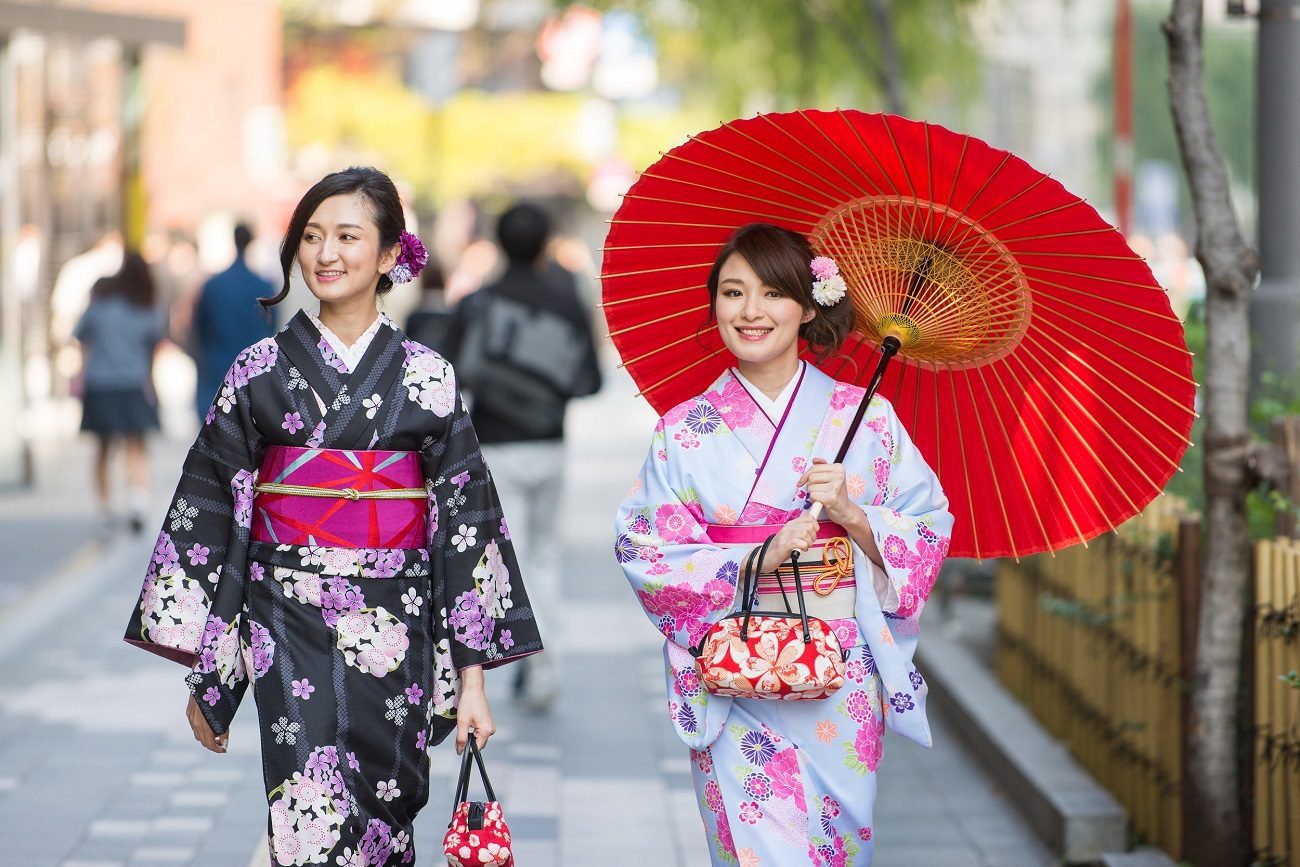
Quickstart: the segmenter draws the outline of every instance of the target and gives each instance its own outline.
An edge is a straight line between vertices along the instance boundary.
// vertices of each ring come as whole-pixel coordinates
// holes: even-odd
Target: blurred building
[[[294,194],[284,177],[285,159],[280,117],[281,71],[279,4],[270,0],[225,0],[217,4],[182,0],[73,0],[38,2],[0,2],[0,187],[4,191],[0,225],[0,398],[15,423],[0,427],[0,484],[23,479],[23,440],[42,433],[52,398],[66,390],[55,360],[70,317],[76,317],[94,276],[113,267],[114,238],[138,247],[148,235],[193,239],[206,216],[222,212],[262,219],[268,231],[278,230],[282,200]],[[60,299],[52,301],[61,272]]]

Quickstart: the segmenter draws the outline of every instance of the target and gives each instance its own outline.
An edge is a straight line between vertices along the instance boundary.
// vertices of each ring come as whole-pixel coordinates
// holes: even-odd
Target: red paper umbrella
[[[660,413],[705,389],[732,360],[709,318],[706,279],[716,252],[740,224],[768,221],[806,234],[817,253],[836,259],[857,313],[857,330],[822,368],[831,376],[867,385],[882,355],[899,350],[880,385],[923,454],[938,474],[957,518],[951,552],[958,556],[1017,556],[1085,541],[1136,514],[1165,487],[1189,442],[1195,388],[1182,328],[1149,268],[1091,206],[1015,156],[969,136],[899,117],[853,111],[798,111],[727,123],[669,151],[638,179],[614,217],[603,254],[603,306],[616,347],[642,393]]]

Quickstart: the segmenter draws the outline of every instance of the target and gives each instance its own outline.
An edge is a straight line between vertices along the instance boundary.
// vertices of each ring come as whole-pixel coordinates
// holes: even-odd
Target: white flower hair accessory
[[[837,264],[831,257],[819,256],[812,259],[810,267],[815,280],[812,285],[812,294],[815,302],[824,307],[834,306],[844,298],[847,292],[847,286],[840,274]]]

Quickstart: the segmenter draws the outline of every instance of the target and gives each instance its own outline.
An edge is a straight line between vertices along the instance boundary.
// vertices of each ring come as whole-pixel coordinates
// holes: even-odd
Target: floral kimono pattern
[[[216,734],[226,731],[249,685],[255,683],[268,799],[272,864],[387,865],[413,862],[412,821],[428,797],[428,748],[454,729],[460,669],[474,665],[490,667],[542,650],[500,506],[449,364],[429,349],[407,339],[387,319],[351,372],[302,312],[280,334],[242,351],[229,372],[191,451],[153,553],[125,640],[191,667],[187,683]],[[265,450],[271,445],[332,449],[374,449],[417,452],[425,480],[429,513],[423,547],[394,549],[329,547],[315,543],[249,540],[255,513],[254,487]]]
[[[856,544],[851,545],[858,581],[854,617],[829,622],[849,654],[846,686],[825,700],[787,702],[711,696],[700,686],[690,651],[713,623],[735,610],[740,563],[753,545],[714,542],[719,527],[752,527],[764,538],[811,505],[807,493],[794,485],[815,457],[833,459],[864,393],[862,388],[834,381],[810,365],[802,365],[795,393],[780,419],[770,418],[731,371],[724,373],[707,392],[668,411],[657,425],[649,454],[617,516],[615,553],[646,615],[663,634],[669,717],[679,738],[692,750],[694,776],[714,862],[755,866],[821,864],[850,867],[870,864],[871,813],[883,732],[887,727],[928,747],[931,737],[924,710],[927,685],[912,663],[923,608],[947,551],[953,522],[940,486],[885,399],[875,396],[845,458],[848,495],[865,511],[885,567],[874,566]]]

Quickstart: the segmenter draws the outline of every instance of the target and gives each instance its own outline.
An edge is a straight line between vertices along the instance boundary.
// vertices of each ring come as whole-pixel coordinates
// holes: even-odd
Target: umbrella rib
[[[699,338],[700,332],[694,334],[690,334],[672,341],[672,342],[654,347],[641,355],[631,359],[623,360],[618,366],[624,368],[657,354],[663,351],[677,346],[693,339]]]
[[[996,226],[986,227],[988,231],[995,234],[1017,225],[1047,216],[1082,205],[1086,205],[1085,199],[1077,198],[1072,201],[1060,204],[1032,214],[1026,215]]]
[[[887,136],[897,158],[909,190],[910,196],[915,203],[918,199],[916,188],[911,172],[894,136],[889,115],[882,115],[882,120]],[[915,209],[907,209],[909,237],[916,237]]]
[[[999,239],[1006,245],[1022,242],[1102,234],[1117,233],[1116,228],[1109,226],[1066,232],[1039,234]],[[1028,251],[1031,255],[1034,251]]]
[[[1136,283],[1121,279],[1106,277],[1097,277],[1081,272],[1072,272],[1055,268],[1043,268],[1043,266],[1031,266],[1036,270],[1043,270],[1068,277],[1081,277],[1105,286],[1125,286],[1129,289],[1139,289],[1164,295],[1166,300],[1169,299],[1169,290],[1157,283]],[[1129,303],[1113,298],[1103,298],[1104,302],[1140,313],[1146,313],[1163,318],[1169,318],[1169,312]],[[1088,295],[1090,299],[1097,297],[1077,286],[1071,286],[1067,283],[1060,283],[1046,277],[1035,277],[1033,282],[1081,295]]]
[[[997,499],[1007,537],[1008,543],[1014,547],[1015,535],[1011,528],[1006,502],[1002,495],[998,469],[993,459],[984,427],[977,418],[975,422],[990,470],[995,495]],[[970,382],[970,370],[963,367],[962,372],[967,390],[972,400],[972,406],[978,406],[973,387]]]
[[[631,220],[615,216],[608,221],[614,225],[659,226],[694,229],[709,229],[734,230],[735,225],[680,222],[682,221],[648,220]],[[721,242],[716,246],[721,246]]]
[[[703,356],[675,371],[670,375],[650,386],[639,391],[637,396],[643,396],[647,395],[666,383],[674,379],[689,370],[701,364],[714,358],[723,352],[727,351],[725,345],[704,356]]]
[[[942,421],[941,405],[939,396],[940,386],[940,367],[931,361],[931,371],[934,377],[935,385],[933,391],[935,416],[934,429],[936,433],[936,459],[935,472],[941,479],[943,450],[941,446],[942,442],[942,432],[946,427]]]
[[[634,250],[667,249],[698,247],[717,248],[720,244],[713,242],[677,242],[673,243],[630,245],[606,245],[598,248],[596,252],[601,252]]]
[[[1030,402],[1044,422],[1044,427],[1060,449],[1066,463],[1074,472],[1081,486],[1093,503],[1102,519],[1112,531],[1117,528],[1092,490],[1092,484],[1085,479],[1075,463],[1073,455],[1063,446],[1054,426],[1034,403]],[[1109,470],[1087,445],[1086,441],[1079,439],[1084,447],[1113,483],[1117,482]],[[1021,358],[1011,356],[1020,367],[1031,382],[1036,381]],[[1018,387],[1028,396],[1029,391],[1014,372],[1008,367],[1009,374],[1016,379]],[[1058,414],[1061,421],[1065,422],[1078,436],[1078,432],[1063,415]]]
[[[968,214],[978,199],[991,184],[1011,158],[1010,152],[1004,152],[1002,159],[999,163],[972,195],[963,208],[956,213]],[[951,226],[947,233],[942,245],[946,248],[950,247],[956,231],[964,222],[956,220]],[[963,136],[963,160],[966,146],[970,139],[970,136]],[[956,189],[956,182],[958,175],[954,173],[953,193]],[[961,167],[959,162],[958,170]]]
[[[689,286],[634,296],[624,297],[602,302],[597,306],[603,309],[607,309],[622,304],[682,293],[686,292],[707,289],[702,283]]]
[[[1180,470],[1179,461],[1172,458],[1166,451],[1155,444],[1145,433],[1130,422],[1125,414],[1114,409],[1109,400],[1100,394],[1076,372],[1066,367],[1062,368],[1086,391],[1108,409],[1111,415],[1128,429],[1138,439],[1145,443],[1152,454],[1159,460],[1167,461],[1174,470]],[[1126,390],[1117,391],[1122,395],[1168,429],[1174,435],[1184,442],[1190,445],[1190,440],[1150,411],[1146,406]],[[1095,375],[1104,380],[1104,375],[1088,362],[1072,353],[1071,356]],[[1139,466],[1139,471],[1153,487],[1159,487]],[[1087,411],[1067,389],[1067,395],[1086,413]],[[1059,378],[1054,377],[1055,382],[1064,389],[1065,385]]]
[[[1095,413],[1090,413],[1077,398],[1042,360],[1036,356],[1031,356],[1046,377],[1050,378],[1057,387],[1084,415],[1095,423],[1097,433],[1103,438],[1109,441],[1134,469],[1142,476],[1149,486],[1158,492],[1160,488],[1145,472],[1132,456],[1129,449],[1122,448],[1118,442],[1097,419]],[[1142,510],[1128,496],[1127,488],[1110,472],[1109,466],[1097,456],[1088,441],[1068,417],[1062,415],[1062,419],[1079,436],[1079,440],[1100,465],[1106,468],[1106,473],[1117,486],[1135,514]],[[1119,415],[1089,386],[1081,381],[1081,385],[1115,416]]]
[[[898,196],[903,195],[894,182],[891,174],[884,169],[883,165],[875,154],[873,149],[868,145],[855,125],[849,122],[846,117],[845,121],[850,130],[858,140],[863,149],[872,160],[880,171],[881,175],[889,184],[893,191],[893,195]],[[842,110],[838,110],[843,114]]]
[[[1085,544],[1087,540],[1072,511],[1068,506],[1064,495],[1035,438],[1027,435],[1025,438],[1038,461],[1044,477],[1049,482],[1060,508],[1072,525],[1078,542]],[[998,385],[1009,406],[1017,405],[1001,376],[986,377],[981,373],[981,380],[986,390],[990,391],[990,403],[994,402],[987,379],[992,378]],[[1037,498],[1024,477],[1023,467],[1016,461],[1017,470],[1025,486],[1029,501],[1041,529],[1043,525],[1037,502]],[[1046,427],[1047,421],[1035,404],[1035,410]],[[1000,414],[995,413],[999,421],[999,425],[1003,424]],[[1009,435],[1003,427],[1004,434],[1010,442]],[[1050,540],[1047,547],[1052,551],[1052,544]],[[1025,399],[1033,401],[1027,393]],[[1049,535],[1044,528],[1045,538]]]
[[[819,217],[824,213],[825,209],[809,210],[796,205],[764,198],[726,188],[700,182],[643,173],[643,176],[705,190],[710,192],[733,196],[744,199],[785,208],[802,213]],[[638,194],[633,197],[642,198],[647,198]],[[696,206],[701,206],[697,202]]]
[[[760,180],[723,169],[718,167],[687,158],[672,152],[663,155],[665,159],[669,158],[695,166],[710,172],[719,174],[749,183],[798,199],[823,210],[834,205],[834,203],[827,204],[800,194],[794,190],[784,189]],[[676,181],[680,179],[651,173],[653,166],[641,173],[643,177],[653,177],[661,180]],[[781,174],[786,180],[794,181],[789,175]],[[768,171],[778,174],[775,170],[768,168]],[[750,162],[757,166],[762,165]]]
[[[860,186],[837,166],[828,160],[821,154],[809,146],[805,141],[771,119],[770,115],[763,114],[758,116],[785,136],[792,142],[801,147],[808,153],[816,157],[829,168],[841,177],[847,184],[856,189],[859,195],[869,195],[868,191]]]
[[[713,262],[696,262],[630,271],[607,273],[601,274],[596,277],[603,281],[611,279],[680,270],[700,268],[710,266]]]
[[[624,195],[625,199],[633,199],[641,201],[648,201],[690,208],[695,208],[724,211],[735,214],[743,214],[774,222],[788,221],[787,217],[780,217],[751,210],[747,211],[739,208],[727,206],[662,198],[629,193]],[[776,204],[769,202],[765,204]]]
[[[773,147],[765,142],[728,123],[724,124],[728,129],[777,156],[784,161],[798,167],[810,175],[817,176],[809,167],[797,161],[790,155]],[[837,199],[842,198],[842,193],[832,192],[831,196]],[[758,118],[768,119],[766,115],[759,114]],[[782,129],[769,121],[776,129]],[[794,142],[798,143],[798,140],[791,137]],[[851,186],[856,186],[850,181]]]
[[[1080,322],[1076,319],[1071,319],[1071,325],[1081,328],[1112,344],[1120,347],[1138,356],[1144,361],[1185,382],[1195,385],[1194,379],[1184,372],[1175,370],[1163,363],[1154,361],[1150,356],[1135,349],[1132,345]],[[1145,340],[1181,354],[1190,354],[1184,342],[1172,342],[1108,318],[1107,323],[1115,327],[1138,335]],[[1068,331],[1052,321],[1050,316],[1062,313],[1048,305],[1040,305],[1036,319],[1050,325],[1056,330],[1068,335]],[[1056,303],[1076,311],[1103,318],[1101,314],[1088,308],[1069,303],[1063,299],[1055,298]],[[1054,345],[1065,346],[1053,340]]]
[[[805,174],[815,179],[817,183],[813,184],[804,183],[826,195],[832,200],[839,200],[842,196],[842,192],[831,187],[828,191],[819,186],[823,179],[804,165],[792,159],[786,154],[777,150],[764,142],[739,129],[731,122],[725,122],[722,127],[761,147],[785,162],[798,168]],[[781,174],[796,180],[792,176],[779,172],[771,166],[757,161],[713,142],[705,140],[697,136],[690,136],[691,140],[761,168]]]
[[[1104,282],[1136,289],[1158,292],[1168,295],[1168,290],[1157,281],[1148,282],[1140,282],[1096,275],[1083,272],[1049,267],[1045,265],[1037,264],[1022,263],[1023,270],[1043,271],[1060,275],[1077,277]],[[1140,257],[1134,256],[1131,261],[1145,263]]]
[[[881,195],[883,191],[879,187],[862,169],[860,165],[851,157],[847,153],[839,143],[830,137],[823,127],[809,119],[804,110],[800,109],[798,113],[815,129],[821,134],[832,147],[836,149],[849,165],[853,167],[862,178],[875,189],[875,195]],[[848,123],[841,110],[836,109],[843,122]]]
[[[1053,338],[1049,335],[1039,332],[1025,337],[1036,345],[1040,339],[1049,345],[1047,349],[1054,349],[1060,352],[1068,353],[1091,372],[1103,380],[1108,378],[1093,365],[1070,350],[1064,343]],[[1182,440],[1190,442],[1185,434],[1180,432],[1143,402],[1137,400],[1125,389],[1119,389],[1118,393],[1126,396],[1140,409],[1154,421]],[[1165,398],[1176,408],[1183,411],[1191,412],[1190,409],[1162,390],[1156,389],[1126,366],[1117,364],[1115,368],[1125,371],[1142,386],[1157,395]],[[1064,331],[1053,323],[1052,327]],[[1150,361],[1148,357],[1142,356],[1144,360]],[[1095,395],[1102,401],[1101,395]]]
[[[697,306],[676,311],[655,319],[643,321],[619,330],[610,332],[607,336],[612,338],[626,333],[656,324],[690,313],[696,313],[708,309],[708,304],[697,305]]]
[[[1030,192],[1046,179],[1046,175],[1041,175],[1036,180],[1022,188],[1012,195],[1000,200],[977,218],[969,213],[971,207],[975,200],[974,196],[966,209],[960,212],[966,219],[964,232],[951,242],[950,246],[955,248],[963,246],[976,231],[987,232],[983,224],[994,213]],[[995,171],[999,172],[1011,158],[1011,154],[1007,153],[1006,158],[999,165]],[[992,180],[991,176],[989,180],[976,195],[982,194]]]
[[[964,442],[963,427],[959,406],[956,399],[955,389],[951,388],[946,390],[952,399],[954,424],[951,426],[956,430],[958,438],[958,453],[963,463],[961,475],[966,488],[967,502],[973,516],[975,508],[975,503],[971,489],[970,478],[970,473],[965,471],[966,453]],[[983,560],[982,552],[979,540],[978,521],[972,520],[970,524],[975,552],[977,560]]]

